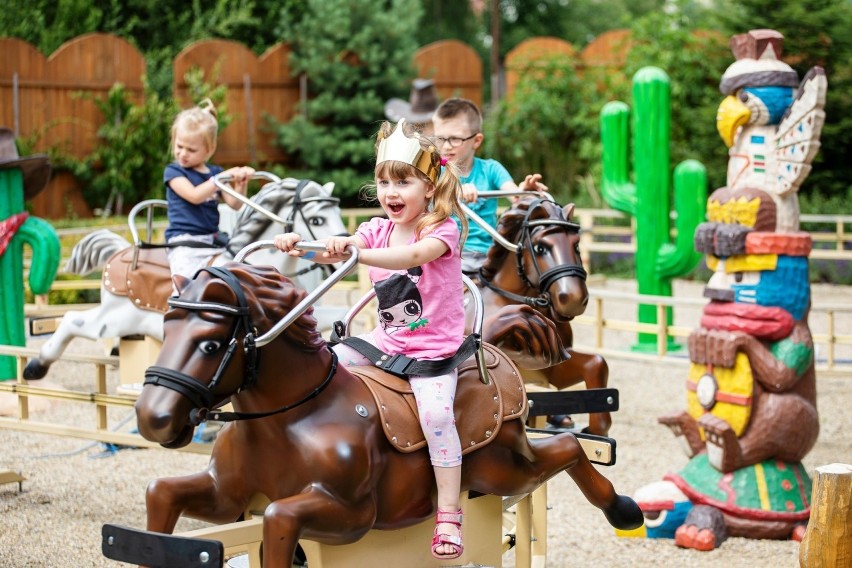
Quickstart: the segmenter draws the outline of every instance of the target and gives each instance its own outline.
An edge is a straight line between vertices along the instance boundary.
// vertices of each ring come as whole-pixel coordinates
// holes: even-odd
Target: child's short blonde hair
[[[218,127],[217,114],[214,103],[207,97],[200,102],[197,106],[181,111],[174,120],[171,130],[171,150],[174,151],[175,140],[179,131],[192,135],[197,134],[201,136],[208,150],[207,158],[213,155],[217,146]]]
[[[477,133],[481,132],[483,119],[481,111],[477,105],[471,100],[463,98],[455,97],[446,100],[440,104],[433,115],[433,119],[447,120],[462,116],[466,118],[472,132]]]

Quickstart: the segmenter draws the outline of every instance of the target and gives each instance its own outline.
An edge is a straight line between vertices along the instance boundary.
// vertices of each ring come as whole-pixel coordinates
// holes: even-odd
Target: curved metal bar
[[[460,207],[467,217],[478,225],[490,235],[495,241],[508,250],[512,252],[517,252],[518,248],[516,244],[512,243],[504,238],[497,230],[475,213],[464,203],[460,201],[459,203]]]
[[[272,220],[286,226],[287,221],[276,214],[261,206],[255,203],[247,197],[241,194],[226,184],[232,180],[232,176],[223,172],[212,177],[213,182],[219,190],[233,197],[242,203],[254,209]],[[271,173],[263,171],[257,171],[251,179],[265,179],[273,183],[282,184],[282,179]]]
[[[462,278],[463,282],[469,291],[474,302],[474,313],[473,332],[479,335],[480,339],[478,348],[475,354],[480,375],[480,380],[485,384],[490,384],[490,378],[486,368],[483,343],[481,339],[481,334],[484,318],[484,301],[478,288],[474,282],[466,275],[462,274]]]
[[[479,198],[484,199],[501,198],[531,196],[555,202],[555,200],[552,195],[548,192],[533,190],[522,190],[502,190],[482,192],[477,194]]]
[[[234,262],[245,262],[245,258],[251,254],[259,250],[271,248],[275,248],[274,241],[272,240],[263,240],[254,242],[247,245],[238,251],[234,257]]]
[[[474,302],[474,319],[472,332],[478,334],[481,338],[481,334],[484,318],[484,302],[478,288],[470,278],[463,274],[462,279],[463,283],[469,291]],[[350,309],[345,315],[341,323],[343,324],[343,331],[339,338],[345,338],[350,336],[350,324],[360,311],[370,303],[376,295],[375,289],[371,288],[368,292],[363,295]],[[487,385],[490,381],[485,362],[484,349],[482,342],[480,341],[479,346],[475,354],[480,375],[480,379]]]
[[[140,202],[133,206],[128,215],[128,223],[131,234],[133,240],[133,244],[138,246],[141,243],[136,225],[136,217],[142,209],[147,209],[146,216],[146,228],[149,239],[153,230],[153,212],[154,208],[159,207],[167,208],[168,201],[160,199],[148,199]]]
[[[256,346],[262,347],[268,344],[278,337],[278,335],[296,320],[333,286],[350,273],[357,264],[359,255],[358,247],[349,246],[350,257],[315,289],[309,292],[307,296],[298,304],[292,308],[288,314],[274,325],[270,330],[256,339]],[[274,247],[274,242],[266,240],[249,245],[240,251],[237,256],[241,259],[258,249]],[[323,253],[326,249],[326,244],[322,242],[313,242],[301,241],[296,244],[297,249]]]
[[[498,233],[496,229],[471,210],[467,204],[460,200],[459,204],[462,210],[469,219],[477,224],[491,236],[495,241],[508,250],[512,252],[517,252],[517,245],[506,240],[503,236]],[[484,199],[503,198],[521,196],[535,196],[555,203],[554,199],[550,194],[546,192],[522,190],[500,190],[478,193],[478,199]]]

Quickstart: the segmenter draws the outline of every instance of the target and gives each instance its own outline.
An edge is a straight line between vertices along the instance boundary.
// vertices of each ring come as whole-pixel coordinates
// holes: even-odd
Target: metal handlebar
[[[153,219],[154,209],[157,207],[167,208],[167,201],[160,199],[148,199],[140,202],[133,206],[128,215],[128,223],[134,245],[138,246],[141,243],[136,225],[136,217],[142,209],[146,209],[146,229],[149,240],[153,232]]]
[[[510,190],[484,191],[476,195],[480,199],[487,199],[498,198],[531,196],[534,195],[540,198],[555,202],[555,200],[549,192],[534,190],[522,190]]]
[[[256,339],[256,346],[261,347],[268,344],[277,337],[333,286],[352,271],[359,259],[359,249],[353,245],[348,246],[349,258],[317,287],[313,290],[282,319],[267,332]],[[468,276],[462,274],[462,280],[474,300],[474,313],[473,332],[481,336],[484,318],[484,303],[478,288]],[[351,321],[376,295],[375,289],[371,289],[345,314],[343,321],[343,333],[341,338],[348,336]],[[247,245],[234,256],[234,262],[243,262],[247,256],[261,249],[275,248],[273,240],[264,240]],[[490,381],[485,363],[483,346],[481,340],[475,354],[481,380],[487,385]],[[326,243],[319,241],[298,241],[294,247],[299,250],[313,252],[323,252],[327,250]]]
[[[359,252],[357,247],[351,245],[347,248],[350,256],[345,262],[313,290],[298,304],[291,309],[286,316],[279,321],[268,331],[256,339],[256,346],[261,347],[270,343],[306,311],[333,286],[350,273],[358,262]],[[250,254],[258,250],[270,248],[275,248],[274,241],[270,240],[263,240],[248,245],[239,251],[234,258],[234,262],[241,262]],[[325,243],[313,241],[301,241],[296,244],[296,249],[318,252],[323,252],[327,249]]]
[[[259,205],[230,187],[227,183],[233,180],[231,175],[223,172],[213,176],[212,179],[217,188],[221,191],[233,197],[242,203],[252,208],[276,222],[286,225],[287,221],[276,214]],[[251,180],[264,179],[270,182],[278,184],[282,183],[281,178],[269,172],[261,171],[256,171]]]
[[[470,293],[474,302],[474,319],[472,332],[478,334],[481,338],[481,331],[483,326],[484,314],[484,302],[478,288],[472,280],[467,276],[462,273],[462,279],[463,283]],[[341,322],[343,325],[343,332],[340,339],[350,336],[350,326],[351,322],[364,307],[376,297],[376,290],[373,288],[360,298],[346,314]],[[481,340],[475,353],[481,381],[487,385],[490,381],[485,364],[484,353],[484,348]]]
[[[477,224],[484,230],[499,244],[511,252],[517,252],[517,245],[506,240],[503,236],[498,233],[496,229],[471,210],[467,204],[460,200],[459,204],[462,210],[469,219]],[[536,191],[514,190],[502,190],[478,193],[478,198],[485,199],[520,196],[530,196],[534,194],[540,198],[555,202],[554,198],[549,193]]]

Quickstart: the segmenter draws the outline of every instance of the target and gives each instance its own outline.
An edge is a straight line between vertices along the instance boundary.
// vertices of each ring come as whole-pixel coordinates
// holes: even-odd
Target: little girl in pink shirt
[[[441,160],[440,152],[430,140],[406,131],[404,119],[395,126],[385,122],[378,133],[375,178],[376,196],[388,219],[376,218],[361,224],[354,236],[329,238],[326,242],[327,250],[315,258],[316,262],[331,263],[344,259],[349,245],[359,248],[359,262],[370,266],[369,275],[376,292],[379,325],[371,332],[359,337],[390,356],[398,354],[424,361],[443,360],[455,355],[463,341],[465,321],[460,249],[468,226],[463,222],[461,235],[452,215],[465,219],[458,205],[461,187],[455,167]],[[463,553],[461,528],[462,516],[459,500],[461,476],[461,448],[453,411],[457,379],[457,369],[436,376],[409,376],[436,479],[438,506],[435,531],[432,541],[432,555],[441,560],[457,558]],[[343,365],[370,365],[374,364],[358,351],[341,343],[334,347]],[[304,255],[295,246],[302,238],[296,233],[287,233],[275,237],[276,247],[295,256]]]

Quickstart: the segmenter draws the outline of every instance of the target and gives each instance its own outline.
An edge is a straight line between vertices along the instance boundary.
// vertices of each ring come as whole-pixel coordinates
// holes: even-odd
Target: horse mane
[[[533,198],[523,198],[509,208],[500,216],[496,229],[501,236],[510,242],[516,242],[518,234]],[[505,257],[512,252],[495,242],[490,246],[485,260],[481,268],[481,273],[486,280],[492,280],[502,267]]]
[[[222,266],[231,272],[240,282],[250,309],[251,319],[260,334],[264,333],[280,320],[307,295],[306,291],[300,289],[289,279],[279,273],[274,267],[232,262]],[[305,351],[317,351],[327,344],[317,329],[317,321],[313,315],[312,306],[282,333],[299,349]]]

